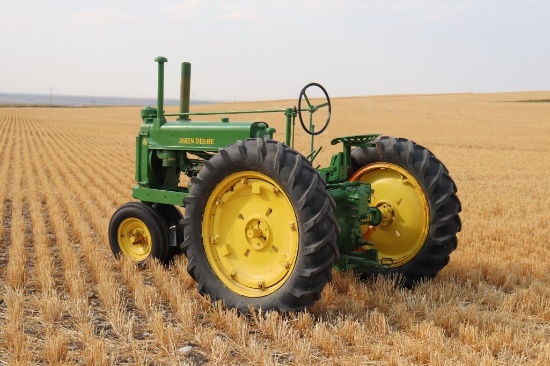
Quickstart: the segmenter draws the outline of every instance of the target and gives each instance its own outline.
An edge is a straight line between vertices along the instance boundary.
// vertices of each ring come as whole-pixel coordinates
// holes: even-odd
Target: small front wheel
[[[110,246],[114,255],[118,257],[121,253],[137,263],[143,263],[151,258],[155,258],[164,263],[169,253],[169,246],[166,225],[160,214],[151,207],[141,202],[130,202],[121,206],[113,215],[110,221],[108,230]]]

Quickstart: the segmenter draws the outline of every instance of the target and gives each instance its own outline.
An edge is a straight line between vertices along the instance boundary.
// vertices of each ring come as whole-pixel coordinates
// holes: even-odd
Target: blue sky
[[[413,93],[486,92],[535,90],[550,90],[550,1],[524,0],[436,1],[432,0],[374,1],[362,0],[268,0],[262,1],[166,0],[150,1],[110,0],[80,1],[68,0],[30,1],[21,0],[2,3],[0,15],[0,92],[48,93],[51,87],[54,94],[103,96],[152,97],[156,96],[156,56],[166,56],[169,61],[166,65],[166,96],[176,98],[178,94],[180,61],[192,62],[192,94],[195,99],[258,100],[296,97],[302,86],[313,81],[323,84],[331,96],[345,96]]]

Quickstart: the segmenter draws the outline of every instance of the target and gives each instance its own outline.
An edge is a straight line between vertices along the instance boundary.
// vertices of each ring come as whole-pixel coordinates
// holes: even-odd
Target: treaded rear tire
[[[339,227],[333,212],[335,202],[325,189],[324,181],[304,156],[277,141],[257,139],[249,139],[227,146],[206,162],[197,177],[192,178],[189,196],[185,199],[184,232],[184,249],[188,258],[188,273],[198,282],[198,289],[201,294],[209,295],[212,301],[222,300],[228,307],[235,308],[244,313],[248,313],[251,307],[265,311],[275,309],[282,312],[297,311],[301,310],[318,300],[324,287],[331,279],[332,266],[339,253],[336,244]],[[227,283],[227,277],[217,275],[207,257],[205,245],[212,245],[203,239],[203,223],[207,202],[220,185],[233,175],[243,174],[243,172],[259,173],[269,178],[284,191],[296,216],[298,231],[298,242],[297,257],[292,270],[274,291],[264,296],[247,296],[249,290],[244,290],[240,293],[232,290],[218,277],[223,277]],[[272,240],[276,243],[279,237],[276,232],[287,228],[271,228]]]
[[[422,187],[429,206],[429,225],[426,238],[418,253],[410,260],[403,265],[385,269],[368,268],[363,270],[363,274],[367,277],[380,274],[385,275],[401,275],[404,286],[411,287],[421,280],[433,278],[443,268],[449,263],[449,254],[457,248],[457,234],[461,229],[461,221],[459,215],[461,205],[457,195],[457,188],[446,167],[427,149],[407,139],[385,136],[381,136],[374,141],[375,146],[354,148],[351,154],[351,168],[349,176],[351,177],[359,170],[369,165],[384,162],[397,165],[410,173]]]

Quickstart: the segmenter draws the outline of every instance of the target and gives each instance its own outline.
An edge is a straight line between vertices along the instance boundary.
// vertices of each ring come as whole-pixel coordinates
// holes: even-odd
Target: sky
[[[70,95],[131,97],[156,97],[157,75],[156,56],[168,57],[165,67],[165,96],[171,98],[179,98],[180,63],[186,61],[192,64],[191,97],[195,99],[234,101],[295,98],[306,83],[315,82],[322,83],[332,97],[420,93],[493,92],[550,90],[550,1],[520,0],[437,1],[433,0],[226,0],[108,0],[79,1],[69,0],[2,1],[0,16],[0,92],[49,94]]]

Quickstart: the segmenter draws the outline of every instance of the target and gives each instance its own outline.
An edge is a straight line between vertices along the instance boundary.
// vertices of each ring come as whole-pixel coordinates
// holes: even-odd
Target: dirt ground
[[[349,273],[334,272],[334,280],[324,289],[321,300],[306,311],[288,315],[273,313],[245,317],[201,297],[186,270],[186,259],[182,256],[169,268],[153,263],[141,268],[112,256],[106,232],[111,215],[120,205],[130,200],[134,181],[135,138],[140,125],[139,108],[0,108],[0,364],[141,364],[215,364],[438,365],[550,365],[550,238],[549,221],[550,203],[546,175],[550,168],[550,103],[532,101],[550,99],[550,92],[489,94],[406,95],[336,98],[332,102],[333,115],[330,127],[314,141],[323,148],[315,163],[325,166],[339,147],[329,143],[336,136],[377,133],[408,138],[428,148],[445,164],[456,183],[462,207],[458,249],[452,253],[450,262],[435,279],[411,290],[396,288],[390,279],[361,282]],[[201,106],[201,110],[267,109],[293,107],[294,101]],[[277,129],[276,138],[284,140],[284,114],[230,116],[230,120],[264,120]],[[295,148],[308,155],[309,137],[297,126]]]

